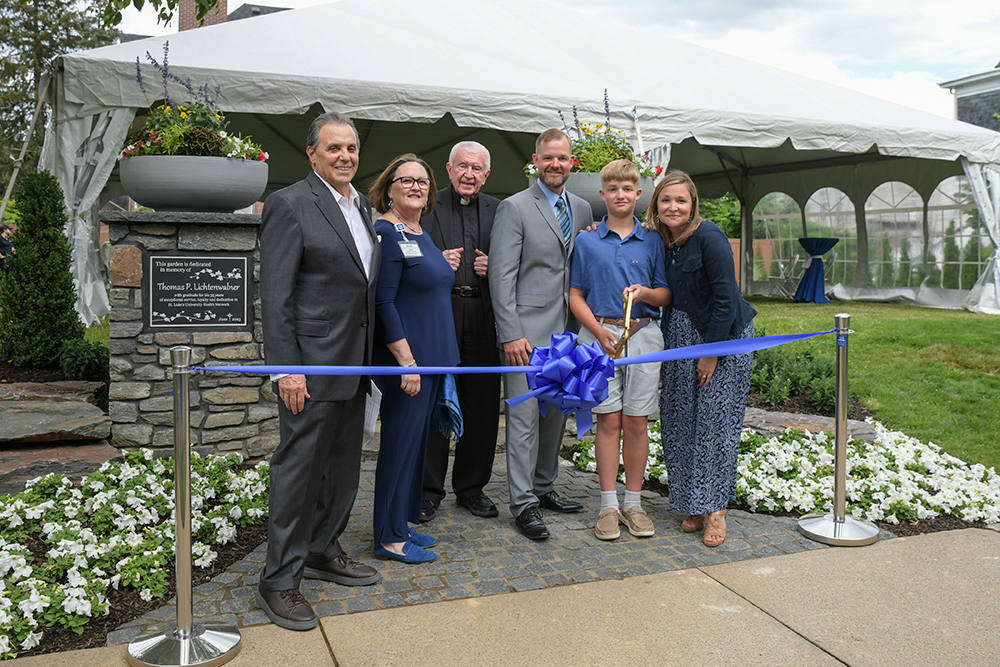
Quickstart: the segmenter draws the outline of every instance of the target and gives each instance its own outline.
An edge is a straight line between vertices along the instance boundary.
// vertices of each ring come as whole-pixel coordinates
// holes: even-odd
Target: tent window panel
[[[836,238],[841,240],[824,259],[828,284],[841,283],[853,283],[856,277],[858,249],[854,205],[847,195],[837,188],[827,187],[816,191],[810,198],[805,207],[806,226],[809,236]]]
[[[865,203],[865,217],[868,236],[868,285],[882,287],[915,287],[920,285],[924,278],[923,257],[923,199],[911,186],[900,182],[886,182],[877,187]]]
[[[931,286],[952,289],[970,290],[984,269],[984,264],[994,249],[979,216],[967,179],[963,176],[955,176],[942,181],[931,196],[928,209],[929,235],[928,268]]]
[[[785,193],[773,192],[764,196],[753,210],[753,248],[754,254],[753,281],[766,281],[780,278],[785,280],[800,276],[802,271],[802,249],[798,242],[801,232],[801,217],[799,205]],[[795,255],[799,255],[799,261],[795,261]]]

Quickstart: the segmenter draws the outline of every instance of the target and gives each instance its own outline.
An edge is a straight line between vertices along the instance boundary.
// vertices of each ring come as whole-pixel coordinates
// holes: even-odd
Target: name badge
[[[401,252],[405,258],[417,258],[423,256],[419,245],[413,241],[408,240],[398,242]]]

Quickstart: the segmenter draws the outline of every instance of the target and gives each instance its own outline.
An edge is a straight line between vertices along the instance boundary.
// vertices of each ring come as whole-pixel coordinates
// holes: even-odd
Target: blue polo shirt
[[[595,232],[583,232],[577,236],[571,262],[570,287],[582,290],[586,301],[595,317],[616,318],[623,317],[622,291],[630,285],[637,284],[656,289],[668,287],[665,275],[665,249],[662,240],[656,233],[645,230],[635,217],[633,231],[622,239],[608,228],[605,216]],[[633,303],[632,317],[659,317],[659,309],[640,301]]]

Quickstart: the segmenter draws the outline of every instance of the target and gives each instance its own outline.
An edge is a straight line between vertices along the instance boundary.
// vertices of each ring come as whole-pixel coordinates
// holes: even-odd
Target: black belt
[[[477,286],[454,286],[451,294],[462,297],[477,297],[481,296],[481,289]]]

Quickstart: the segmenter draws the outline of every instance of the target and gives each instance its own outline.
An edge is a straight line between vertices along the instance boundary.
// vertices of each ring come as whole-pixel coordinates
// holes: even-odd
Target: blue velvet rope
[[[723,341],[666,350],[614,360],[604,353],[597,342],[579,346],[576,334],[566,332],[553,335],[549,346],[534,347],[528,366],[442,367],[282,366],[192,366],[190,370],[263,374],[343,375],[372,375],[387,376],[417,373],[422,375],[526,372],[530,392],[506,400],[509,405],[515,406],[532,398],[537,398],[540,412],[545,415],[548,406],[554,407],[566,414],[577,413],[578,435],[585,433],[593,426],[591,409],[605,400],[608,394],[608,379],[614,376],[614,367],[637,364],[740,354],[782,345],[835,332],[831,329],[823,332],[769,336]]]

